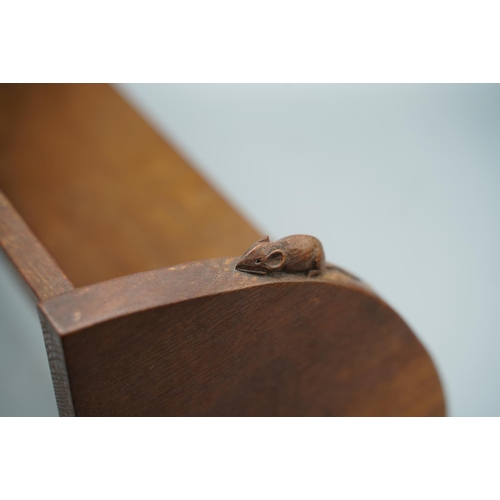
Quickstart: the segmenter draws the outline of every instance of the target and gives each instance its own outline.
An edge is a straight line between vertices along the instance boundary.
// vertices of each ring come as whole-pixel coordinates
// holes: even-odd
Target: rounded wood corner
[[[330,266],[321,276],[310,277],[300,274],[258,276],[235,271],[237,257],[198,261],[128,276],[73,290],[40,303],[41,311],[61,338],[76,415],[293,416],[350,416],[440,416],[445,414],[444,398],[437,373],[427,352],[401,317],[366,285],[341,269]]]

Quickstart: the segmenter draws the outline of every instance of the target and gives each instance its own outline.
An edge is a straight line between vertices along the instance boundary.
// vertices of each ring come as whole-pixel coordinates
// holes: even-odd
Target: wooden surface
[[[428,354],[401,318],[363,283],[338,268],[327,268],[320,276],[281,273],[259,276],[234,270],[241,257],[196,260],[241,254],[260,237],[212,188],[107,85],[0,85],[0,185],[16,209],[0,193],[0,244],[40,301],[39,309],[60,415],[444,415],[445,409],[440,382]]]
[[[26,222],[76,287],[138,272],[193,260],[242,254],[249,244],[261,236],[161,137],[109,86],[105,85],[0,85],[0,187]]]
[[[54,388],[54,392],[60,417],[68,417],[75,416],[66,366],[65,355],[60,335],[55,330],[43,314],[39,314],[46,351],[52,378],[52,383]]]
[[[48,253],[9,202],[0,190],[0,245],[23,278],[38,300],[44,300],[67,291],[73,290],[73,286]]]
[[[302,415],[444,415],[443,391],[432,362],[422,346],[401,318],[362,283],[337,270],[329,269],[322,275],[308,278],[301,274],[281,274],[258,276],[235,271],[238,257],[195,262],[139,274],[77,289],[45,301],[40,305],[41,313],[61,336],[76,415],[225,415],[229,416]]]

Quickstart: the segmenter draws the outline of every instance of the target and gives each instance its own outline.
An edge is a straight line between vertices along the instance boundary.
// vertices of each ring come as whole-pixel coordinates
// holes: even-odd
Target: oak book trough
[[[399,415],[442,416],[445,412],[442,389],[431,358],[403,320],[365,284],[350,273],[326,262],[320,241],[308,235],[296,235],[275,242],[261,236],[215,190],[108,85],[0,85],[0,245],[32,291],[38,307],[60,416],[342,416]]]

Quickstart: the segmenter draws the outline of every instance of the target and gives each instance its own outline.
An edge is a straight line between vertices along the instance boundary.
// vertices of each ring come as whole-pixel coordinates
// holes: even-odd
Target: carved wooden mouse
[[[252,245],[243,256],[236,266],[236,270],[255,274],[264,275],[275,272],[296,273],[304,273],[308,276],[315,276],[320,274],[325,268],[325,258],[323,248],[321,243],[316,237],[305,235],[293,235],[270,243],[268,235]]]

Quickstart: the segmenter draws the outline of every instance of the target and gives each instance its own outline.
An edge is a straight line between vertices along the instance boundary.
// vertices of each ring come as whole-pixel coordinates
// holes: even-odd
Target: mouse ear
[[[278,249],[270,253],[265,260],[267,267],[274,269],[280,268],[285,261],[285,254],[282,250]]]
[[[267,235],[262,238],[258,240],[249,247],[245,253],[245,255],[249,253],[256,248],[260,246],[261,246],[262,243],[269,242],[269,236]]]

